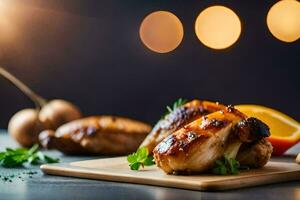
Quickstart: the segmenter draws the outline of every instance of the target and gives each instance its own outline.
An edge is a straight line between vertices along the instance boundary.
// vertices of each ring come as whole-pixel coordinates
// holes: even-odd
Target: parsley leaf
[[[49,156],[45,155],[44,154],[45,161],[48,163],[58,163],[59,161],[59,159],[57,158],[53,158]]]
[[[168,106],[166,107],[167,111],[166,112],[161,118],[163,119],[169,114],[176,109],[180,107],[186,103],[187,103],[188,100],[186,99],[180,98],[178,99],[174,102],[172,107]]]
[[[53,158],[50,157],[43,154],[42,152],[38,151],[38,146],[37,144],[35,145],[29,149],[21,148],[14,149],[8,148],[7,147],[5,152],[0,152],[0,165],[4,167],[9,167],[7,168],[21,166],[26,163],[32,164],[36,164],[51,163],[59,162],[59,159]]]
[[[127,156],[127,160],[129,164],[131,170],[140,170],[138,169],[142,166],[144,169],[144,166],[150,166],[155,164],[155,163],[152,156],[150,156],[147,148],[145,147],[141,147],[143,148],[140,148],[135,152]]]
[[[212,173],[222,175],[234,174],[238,174],[239,172],[240,165],[238,161],[232,158],[230,158],[224,155],[221,159],[215,161],[215,165],[213,169],[212,168]]]
[[[0,155],[0,160],[1,160],[5,157],[5,153],[3,152],[1,152]]]

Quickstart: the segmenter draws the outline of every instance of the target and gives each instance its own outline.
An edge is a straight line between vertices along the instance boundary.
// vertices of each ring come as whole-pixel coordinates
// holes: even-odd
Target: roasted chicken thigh
[[[147,147],[148,151],[151,152],[157,144],[158,144],[169,135],[175,131],[181,128],[185,125],[204,115],[220,110],[225,108],[225,106],[221,104],[207,101],[193,100],[177,108],[167,115],[156,124],[150,133],[145,139],[141,145],[141,147]]]
[[[58,128],[55,132],[50,130],[43,131],[39,136],[40,142],[44,147],[52,149],[57,149],[67,154],[111,154],[124,155],[135,151],[146,136],[150,132],[151,128],[150,126],[144,123],[126,118],[110,116],[93,116],[68,123]]]
[[[260,167],[266,164],[269,159],[272,152],[272,145],[264,138],[269,136],[269,128],[262,122],[255,118],[248,118],[247,116],[230,106],[229,107],[213,113],[204,116],[197,119],[171,134],[158,144],[153,151],[154,156],[157,166],[161,168],[168,174],[177,173],[193,173],[204,172],[212,168],[216,160],[225,155],[231,158],[235,158],[243,164],[253,167]]]

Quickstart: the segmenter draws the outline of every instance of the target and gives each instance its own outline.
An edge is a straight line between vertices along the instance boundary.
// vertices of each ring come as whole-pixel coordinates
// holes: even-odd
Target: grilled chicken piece
[[[158,144],[169,135],[175,131],[181,128],[185,125],[204,115],[220,110],[227,108],[224,105],[207,101],[193,100],[174,110],[158,122],[154,127],[150,133],[146,138],[141,145],[141,147],[147,147],[148,151],[152,152],[154,148]]]
[[[270,142],[265,138],[270,136],[269,127],[261,121],[255,118],[251,117],[238,123],[234,129],[234,133],[238,138],[243,143],[240,148],[236,158],[241,165],[247,166],[252,168],[256,168],[264,166],[270,158],[273,151],[273,148]]]
[[[144,123],[137,121],[125,118],[109,116],[95,116],[73,121],[58,128],[56,132],[47,130],[41,133],[39,138],[42,145],[47,148],[53,149],[57,149],[67,154],[113,154],[122,155],[130,153],[136,150],[145,137],[150,132],[151,128],[150,126]]]
[[[240,164],[240,165],[247,166],[251,168],[258,168],[263,166],[267,163],[270,158],[273,151],[273,148],[271,144],[267,139],[263,138],[259,140],[252,143],[243,143],[237,155],[236,160],[238,160]]]
[[[188,173],[203,172],[212,168],[216,160],[221,158],[224,154],[235,159],[237,155],[241,160],[241,164],[249,164],[253,167],[260,167],[264,165],[270,157],[272,150],[270,143],[263,139],[265,136],[269,136],[269,129],[264,123],[254,118],[249,118],[232,107],[229,107],[224,110],[219,111],[202,117],[192,122],[170,135],[159,144],[155,148],[153,152],[156,163],[161,168],[168,174],[175,173]],[[249,147],[239,152],[241,146],[244,146],[244,143],[248,143]],[[256,164],[256,159],[263,155],[262,161]],[[245,153],[248,153],[251,152],[253,157],[245,157]],[[269,150],[263,151],[266,147]],[[243,129],[244,134],[240,133]],[[248,148],[249,152],[245,152]]]

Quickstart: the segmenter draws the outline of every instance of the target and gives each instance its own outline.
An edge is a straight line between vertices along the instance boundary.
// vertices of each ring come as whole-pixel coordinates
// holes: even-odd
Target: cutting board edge
[[[284,171],[272,175],[274,179],[269,179],[269,174],[262,175],[262,174],[257,175],[250,177],[240,177],[238,178],[219,181],[211,181],[199,183],[186,183],[182,184],[169,181],[162,181],[153,179],[150,183],[149,180],[145,178],[141,178],[131,177],[127,175],[117,175],[114,173],[109,172],[101,173],[101,171],[97,172],[91,172],[89,168],[79,167],[70,165],[70,163],[62,163],[58,164],[46,164],[41,166],[41,170],[45,173],[51,175],[65,176],[69,177],[86,178],[96,180],[101,180],[117,182],[148,185],[166,187],[170,187],[175,188],[202,191],[214,191],[229,190],[250,187],[272,184],[291,181],[300,180],[300,171],[292,171],[288,172]],[[258,177],[264,180],[260,180],[258,183],[254,180]],[[229,182],[232,184],[223,184]],[[247,183],[244,182],[247,181]]]
[[[184,189],[202,191],[206,190],[207,189],[201,187],[202,184],[197,185],[195,184],[188,184],[186,183],[179,186],[172,184],[172,182],[165,182],[167,181],[162,182],[158,180],[152,180],[151,184],[148,179],[139,179],[130,177],[126,176],[122,176],[113,174],[108,174],[96,173],[88,171],[88,168],[84,168],[72,166],[65,163],[60,165],[54,164],[45,164],[40,167],[42,171],[46,174],[60,176],[73,177],[82,178],[86,178],[96,180],[100,180],[118,182],[122,183],[137,184],[148,185],[153,186],[168,187],[180,189]],[[62,167],[65,167],[68,166],[68,170],[67,170]],[[127,180],[131,178],[132,178],[132,182]],[[73,173],[76,172],[76,174]]]
[[[219,181],[211,181],[207,183],[203,182],[203,188],[207,191],[229,190],[236,189],[252,187],[280,183],[293,181],[300,180],[300,171],[292,171],[288,172],[278,172],[274,174],[272,174],[272,179],[267,178],[271,175],[267,174],[262,174],[249,177],[240,177],[235,179],[231,179]],[[259,176],[260,180],[258,183],[255,181]],[[248,184],[244,184],[245,181],[248,181]],[[226,182],[230,182],[230,184],[226,184]]]

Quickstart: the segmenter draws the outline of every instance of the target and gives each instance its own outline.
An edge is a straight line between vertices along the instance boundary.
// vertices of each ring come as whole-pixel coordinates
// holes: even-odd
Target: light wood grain
[[[269,162],[263,169],[252,169],[248,171],[243,171],[237,175],[220,176],[207,174],[187,176],[169,175],[164,174],[162,171],[155,166],[148,167],[142,170],[136,171],[130,170],[127,163],[126,157],[118,157],[116,158],[110,158],[84,161],[68,163],[42,165],[41,168],[44,173],[48,174],[64,176],[70,176],[83,178],[104,180],[122,182],[134,183],[179,188],[197,190],[223,190],[232,189],[255,186],[266,184],[283,182],[295,180],[300,180],[300,166],[294,163],[274,162]]]

